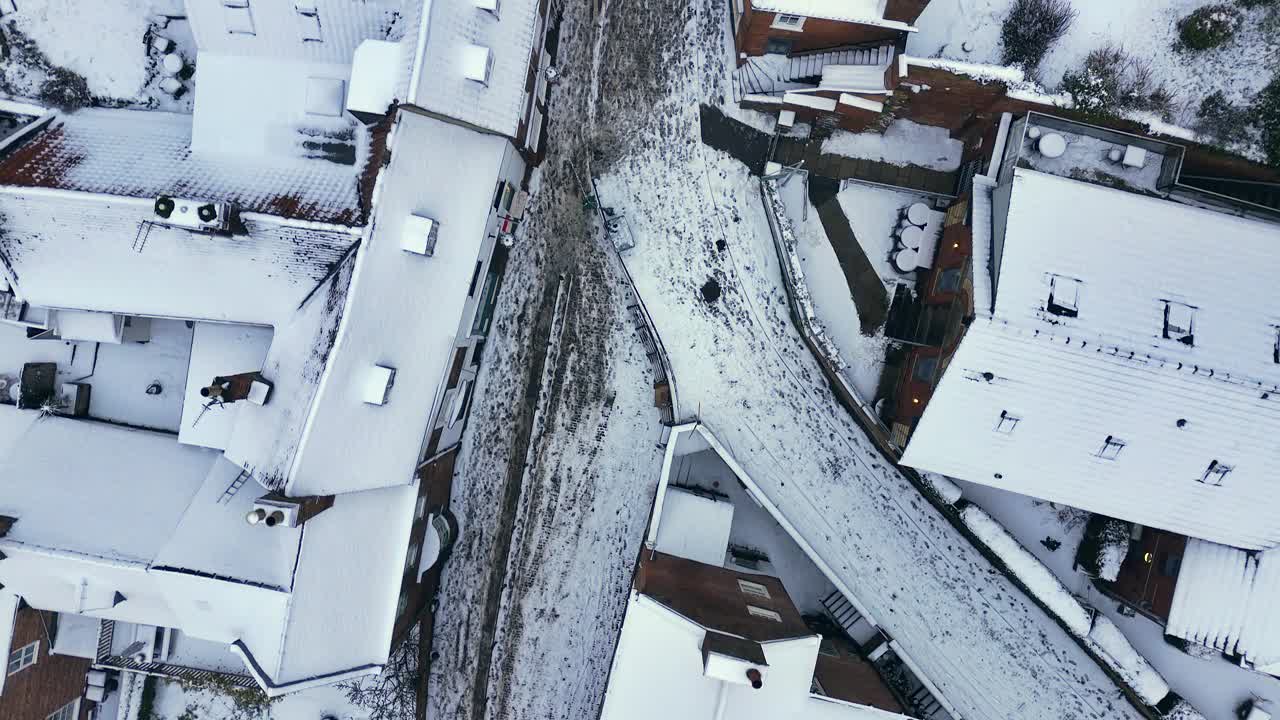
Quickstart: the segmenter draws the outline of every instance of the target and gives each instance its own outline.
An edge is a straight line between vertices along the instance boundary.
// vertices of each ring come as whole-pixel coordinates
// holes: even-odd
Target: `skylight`
[[[1078,317],[1078,306],[1081,281],[1073,278],[1050,274],[1050,289],[1046,308],[1049,313],[1065,317]]]
[[[1194,319],[1195,307],[1183,303],[1165,300],[1163,304],[1163,325],[1162,338],[1174,340],[1190,347],[1194,345]]]
[[[1104,444],[1096,456],[1106,460],[1115,460],[1125,445],[1125,443],[1113,436],[1109,435],[1104,439]]]
[[[1214,460],[1211,461],[1202,477],[1199,481],[1205,484],[1215,486],[1221,486],[1227,475],[1232,471],[1233,467]]]
[[[1006,411],[1002,411],[1000,415],[998,424],[995,428],[995,431],[1005,434],[1011,434],[1020,420],[1020,418],[1012,415]]]

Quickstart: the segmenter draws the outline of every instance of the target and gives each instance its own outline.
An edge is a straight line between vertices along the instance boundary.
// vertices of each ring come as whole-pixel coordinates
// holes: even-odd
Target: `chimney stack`
[[[746,671],[746,675],[753,689],[761,689],[763,685],[762,676],[759,670],[755,668],[751,668]]]

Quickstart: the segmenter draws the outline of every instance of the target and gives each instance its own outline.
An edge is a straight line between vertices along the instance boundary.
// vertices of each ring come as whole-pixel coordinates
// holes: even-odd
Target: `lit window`
[[[36,663],[38,657],[39,645],[39,641],[35,641],[16,650],[11,653],[8,665],[8,674],[12,675]]]
[[[786,14],[777,14],[771,26],[774,28],[798,31],[802,29],[804,24],[805,18],[802,16]]]
[[[1190,347],[1194,345],[1194,314],[1195,308],[1180,302],[1164,301],[1163,320],[1163,338],[1177,341]]]
[[[770,594],[767,587],[761,584],[739,579],[738,583],[741,593],[765,599],[770,599]]]
[[[1052,314],[1065,317],[1077,317],[1079,294],[1081,282],[1075,279],[1057,275],[1050,275],[1050,288],[1046,310]]]
[[[296,0],[295,5],[296,17],[301,37],[304,42],[323,42],[322,30],[316,0]]]
[[[748,605],[747,608],[750,615],[757,617],[771,620],[777,622],[782,622],[782,618],[777,612],[752,605]]]
[[[1020,420],[1020,418],[1012,415],[1006,411],[1002,411],[1000,415],[998,424],[995,428],[996,431],[1005,434],[1011,434]]]
[[[1114,436],[1108,435],[1105,439],[1104,443],[1097,456],[1103,459],[1110,460],[1115,460],[1125,445],[1123,441],[1115,438]]]
[[[415,564],[417,562],[419,550],[419,546],[416,542],[410,544],[406,557],[405,571],[410,570]]]
[[[252,12],[248,0],[223,0],[224,16],[227,32],[233,34],[256,35]]]
[[[79,698],[77,698],[47,716],[45,720],[75,720],[79,713]]]
[[[1216,460],[1211,461],[1202,477],[1199,481],[1205,484],[1215,486],[1221,486],[1226,476],[1233,470],[1232,466],[1221,463]]]

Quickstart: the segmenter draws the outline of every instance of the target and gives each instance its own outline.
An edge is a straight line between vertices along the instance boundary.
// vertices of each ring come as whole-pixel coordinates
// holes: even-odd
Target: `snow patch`
[[[838,130],[822,144],[822,152],[844,156],[886,162],[899,166],[916,165],[940,171],[953,171],[959,167],[963,150],[963,143],[953,139],[945,128],[922,125],[903,119],[894,121],[882,134],[870,132],[854,133]]]
[[[1107,617],[1097,616],[1087,638],[1089,645],[1099,652],[1108,663],[1147,704],[1153,706],[1160,702],[1169,692],[1169,687],[1163,678],[1133,647],[1115,625]]]

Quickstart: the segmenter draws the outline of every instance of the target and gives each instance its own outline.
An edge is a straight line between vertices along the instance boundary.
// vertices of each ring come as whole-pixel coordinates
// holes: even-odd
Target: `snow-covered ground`
[[[822,152],[848,157],[887,162],[896,165],[914,165],[947,172],[955,170],[959,167],[963,150],[963,143],[950,137],[949,132],[944,128],[922,125],[902,118],[891,123],[883,134],[870,132],[859,133],[837,130],[823,142]]]
[[[784,201],[797,238],[797,248],[805,281],[812,298],[817,318],[840,353],[840,358],[847,366],[856,390],[864,400],[871,401],[874,397],[884,366],[887,343],[882,328],[870,337],[861,333],[857,310],[847,279],[815,209],[808,197],[803,175],[793,175],[780,187],[780,194]],[[872,189],[877,192],[897,195],[892,190]]]
[[[601,192],[628,215],[638,242],[626,259],[671,355],[683,405],[720,436],[766,494],[966,717],[1121,718],[1138,716],[1103,670],[1054,622],[1002,577],[880,454],[833,397],[820,370],[791,323],[781,284],[780,271],[754,180],[739,163],[699,143],[697,101],[726,95],[719,84],[729,51],[718,42],[726,15],[722,4],[694,5],[683,27],[652,29],[677,41],[656,51],[689,59],[669,69],[673,76],[646,95],[602,96],[601,116],[634,118],[632,152],[624,153],[601,179]],[[715,303],[702,299],[698,291],[711,278],[723,289]],[[613,63],[605,72],[630,73],[626,63]],[[653,111],[640,114],[629,111],[639,100]],[[664,16],[663,8],[651,8],[648,21]]]
[[[323,686],[285,696],[271,703],[265,716],[261,716],[243,706],[238,706],[232,698],[214,690],[189,688],[176,681],[157,680],[151,720],[316,720],[330,714],[339,720],[371,720],[371,714],[367,709],[351,704],[340,686]]]
[[[1066,587],[1116,625],[1133,646],[1166,680],[1173,691],[1186,698],[1209,720],[1235,720],[1234,709],[1252,694],[1272,700],[1280,700],[1280,679],[1245,670],[1215,654],[1203,659],[1186,654],[1164,641],[1162,627],[1144,616],[1126,617],[1118,612],[1119,603],[1095,590],[1088,578],[1072,569],[1076,550],[1083,535],[1087,514],[1082,511],[985,486],[960,482],[965,498],[981,507],[994,517],[1029,551],[1048,567]],[[1062,544],[1051,551],[1041,541],[1051,537]]]
[[[144,106],[167,110],[190,111],[192,92],[174,100],[159,90],[161,52],[147,44],[155,35],[173,41],[171,52],[177,52],[189,66],[195,59],[195,46],[186,19],[168,19],[163,14],[184,15],[181,0],[22,0],[16,3],[18,10],[0,18],[6,40],[13,49],[0,64],[0,88],[13,99],[36,100],[48,70],[41,62],[18,50],[20,34],[34,43],[49,65],[64,68],[83,77],[96,102],[112,105]],[[71,30],[72,26],[93,29],[82,32]]]
[[[888,290],[892,291],[895,285],[901,282],[914,285],[916,273],[902,273],[894,267],[891,258],[895,241],[893,235],[901,210],[918,202],[933,205],[933,199],[924,195],[862,184],[850,181],[846,183],[838,195],[838,199],[853,231],[865,253]]]
[[[1217,0],[1130,0],[1110,3],[1102,0],[1073,0],[1072,5],[1079,13],[1066,36],[1051,49],[1040,66],[1038,79],[1049,89],[1056,89],[1066,71],[1077,69],[1090,51],[1110,43],[1150,63],[1153,79],[1163,84],[1173,95],[1176,105],[1173,121],[1185,123],[1192,119],[1201,99],[1216,90],[1222,90],[1229,100],[1239,101],[1250,97],[1269,82],[1280,47],[1280,34],[1268,34],[1261,23],[1267,8],[1243,9],[1246,17],[1237,35],[1221,47],[1197,53],[1176,52],[1177,21],[1197,8]],[[932,0],[916,23],[920,30],[909,38],[907,52],[923,57],[941,56],[982,63],[997,63],[1001,60],[1000,29],[1013,0]],[[969,53],[961,48],[966,41],[972,47]]]

